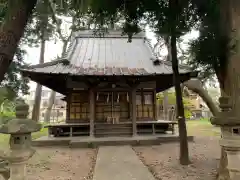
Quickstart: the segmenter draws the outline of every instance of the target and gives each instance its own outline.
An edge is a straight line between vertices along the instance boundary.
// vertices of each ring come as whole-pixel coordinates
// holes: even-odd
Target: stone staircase
[[[95,124],[95,127],[94,131],[95,137],[127,137],[132,136],[132,124],[123,124],[125,123],[119,124],[110,124],[105,123],[101,124]]]

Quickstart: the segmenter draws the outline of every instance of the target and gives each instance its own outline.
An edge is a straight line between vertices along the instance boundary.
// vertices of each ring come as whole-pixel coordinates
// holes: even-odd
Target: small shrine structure
[[[158,121],[156,109],[156,93],[163,91],[173,86],[173,75],[171,63],[167,61],[159,60],[154,53],[151,45],[144,32],[138,33],[132,37],[132,42],[128,42],[128,37],[124,35],[119,31],[109,31],[103,34],[96,33],[92,30],[75,32],[65,55],[60,59],[51,62],[30,66],[22,71],[25,76],[38,83],[66,96],[67,108],[66,123],[59,125],[52,125],[50,129],[50,134],[59,135],[80,135],[100,137],[105,136],[114,136],[125,135],[130,136],[139,134],[156,133],[163,133],[175,123]],[[198,72],[192,72],[188,68],[179,66],[181,82],[187,81],[192,77],[196,77]]]

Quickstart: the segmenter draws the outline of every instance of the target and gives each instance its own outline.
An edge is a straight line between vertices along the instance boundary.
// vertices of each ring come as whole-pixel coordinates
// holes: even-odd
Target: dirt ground
[[[218,142],[219,136],[219,129],[215,128],[208,122],[190,122],[188,125],[188,134],[195,136],[195,142],[189,143],[190,158],[192,163],[187,166],[183,166],[179,165],[179,143],[169,143],[158,146],[153,146],[135,147],[133,148],[143,162],[155,176],[157,180],[212,180],[215,176],[220,154],[220,147]],[[97,153],[97,149],[81,149],[59,148],[54,147],[52,148],[36,148],[37,152],[27,165],[27,180],[91,180],[95,164]]]
[[[95,163],[96,158],[97,150],[91,149],[80,149],[58,148],[37,148],[37,151],[33,158],[30,161],[27,167],[28,180],[88,180],[92,179],[92,174]]]
[[[197,137],[193,143],[189,143],[189,147],[190,157],[192,163],[187,166],[183,166],[179,165],[179,159],[178,161],[179,151],[179,143],[174,143],[164,144],[159,146],[139,147],[134,147],[134,149],[137,154],[146,166],[148,166],[149,170],[153,173],[157,180],[212,180],[216,175],[216,171],[220,155],[220,148],[218,142],[218,137]]]

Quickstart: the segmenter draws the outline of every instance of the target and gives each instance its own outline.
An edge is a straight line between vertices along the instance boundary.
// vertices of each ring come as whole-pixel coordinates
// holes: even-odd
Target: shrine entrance
[[[100,92],[96,92],[96,118],[95,122],[97,123],[100,122],[104,123],[117,124],[121,122],[126,122],[130,121],[130,115],[129,100],[129,96],[127,91],[112,91],[104,92],[98,91]]]

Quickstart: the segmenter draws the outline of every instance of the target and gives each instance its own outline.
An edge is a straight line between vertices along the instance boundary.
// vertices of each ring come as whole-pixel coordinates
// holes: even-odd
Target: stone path
[[[149,171],[147,167],[145,166],[144,165],[135,153],[130,146],[120,146],[114,147],[110,146],[106,146],[104,147],[100,147],[98,152],[97,159],[94,172],[93,180],[155,180],[153,176]]]

